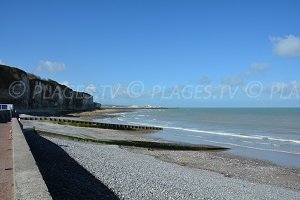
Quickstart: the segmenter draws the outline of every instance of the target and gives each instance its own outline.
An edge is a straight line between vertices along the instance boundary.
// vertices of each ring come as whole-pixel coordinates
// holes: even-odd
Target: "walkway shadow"
[[[57,145],[42,137],[34,133],[34,131],[28,129],[23,132],[28,143],[41,173],[51,195],[53,199],[83,199],[87,200],[92,199],[119,199],[116,195],[90,173],[85,169],[81,166],[72,158],[61,148]]]

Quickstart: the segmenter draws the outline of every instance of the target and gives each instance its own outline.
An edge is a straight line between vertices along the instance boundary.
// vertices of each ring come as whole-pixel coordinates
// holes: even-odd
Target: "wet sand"
[[[102,109],[97,109],[90,111],[79,112],[73,113],[68,114],[67,116],[72,117],[78,117],[86,119],[93,119],[97,118],[100,119],[110,117],[114,117],[118,115],[118,113],[131,112],[137,109],[127,108],[104,108]]]

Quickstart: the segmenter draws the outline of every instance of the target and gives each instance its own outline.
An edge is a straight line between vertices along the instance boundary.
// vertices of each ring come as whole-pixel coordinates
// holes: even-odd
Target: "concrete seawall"
[[[11,121],[11,119],[12,115],[10,110],[0,110],[0,123],[5,123]]]
[[[26,141],[22,130],[19,121],[15,118],[13,118],[12,121],[13,145],[13,150],[14,182],[14,187],[15,199],[27,200],[38,199],[52,199],[48,191],[48,189],[38,168],[28,145]]]

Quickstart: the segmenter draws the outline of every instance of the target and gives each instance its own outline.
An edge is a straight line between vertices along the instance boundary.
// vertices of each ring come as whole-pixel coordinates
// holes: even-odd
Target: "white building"
[[[0,123],[4,123],[3,122],[5,123],[9,121],[11,121],[11,119],[13,115],[13,104],[0,104]]]
[[[13,110],[13,104],[0,104],[0,110]]]

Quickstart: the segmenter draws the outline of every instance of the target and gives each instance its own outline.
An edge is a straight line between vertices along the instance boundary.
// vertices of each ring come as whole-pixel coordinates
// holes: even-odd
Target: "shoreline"
[[[300,169],[282,166],[270,162],[252,159],[234,155],[227,152],[201,151],[194,151],[160,150],[148,148],[130,147],[121,145],[117,147],[126,151],[143,156],[149,156],[155,158],[155,160],[180,166],[189,169],[203,170],[212,173],[217,173],[224,177],[242,180],[257,184],[265,184],[295,191],[300,191]],[[53,124],[45,122],[28,121],[24,121],[24,127],[30,127],[35,126],[35,128],[42,129],[57,133],[69,134],[73,135],[77,133],[82,137],[95,138],[132,140],[149,141],[161,141],[163,140],[147,137],[147,133],[139,133],[132,131],[111,130],[103,129],[98,129],[78,127],[74,127],[63,125]],[[52,137],[46,136],[44,137],[59,144],[58,141],[87,146],[114,146],[116,145],[96,144],[59,139]]]
[[[167,108],[160,108],[152,107],[154,108],[140,107],[118,107],[114,108],[104,108],[91,110],[79,112],[74,112],[70,113],[67,115],[65,116],[74,117],[78,117],[86,119],[93,119],[95,118],[100,119],[107,118],[111,118],[119,116],[120,113],[131,112],[133,112],[139,110],[152,110],[169,109]]]
[[[300,195],[299,184],[299,180],[288,180],[284,179],[274,184],[268,182],[264,183],[259,182],[255,179],[249,180],[240,177],[232,176],[213,171],[201,169],[166,161],[158,158],[154,155],[148,155],[149,153],[156,154],[166,157],[166,151],[160,151],[138,148],[125,148],[121,146],[111,145],[96,144],[66,140],[50,137],[42,137],[36,134],[27,132],[25,135],[28,142],[38,164],[43,173],[46,183],[50,188],[50,194],[59,199],[63,193],[65,197],[77,198],[86,197],[93,199],[109,196],[113,199],[215,199],[299,199]],[[193,160],[197,160],[201,159],[208,164],[214,164],[207,159],[207,155],[214,155],[217,153],[205,152],[198,152],[194,155],[190,152],[174,151],[167,151],[175,159],[182,157],[194,156]],[[276,175],[276,170],[263,165],[254,167],[252,175],[266,173],[264,178],[268,178],[268,176]],[[245,176],[251,172],[252,165],[247,164],[242,162],[243,168],[239,168],[240,173]],[[221,167],[228,169],[233,168],[227,165],[229,160],[225,158],[220,161],[224,163]],[[261,167],[265,167],[268,170],[262,171]],[[58,162],[55,166],[52,162]]]
[[[112,117],[116,116],[120,113],[127,112],[132,112],[136,109],[122,108],[100,108],[102,109],[97,109],[90,111],[76,112],[70,113],[66,116],[71,117],[77,117],[87,119],[99,118],[100,119]]]
[[[295,161],[292,161],[284,162],[284,160],[280,160],[276,159],[276,156],[272,156],[274,157],[271,159],[265,156],[267,155],[263,154],[264,156],[258,154],[265,151],[265,150],[258,149],[252,148],[250,147],[249,149],[252,151],[245,151],[245,149],[247,150],[248,148],[246,147],[237,147],[233,145],[228,145],[228,151],[226,151],[226,154],[247,159],[254,160],[262,161],[267,163],[271,163],[275,165],[278,165],[284,167],[293,169],[294,168],[300,170],[300,166],[295,163]],[[168,140],[163,137],[157,136],[150,136],[157,139],[165,140],[175,142],[178,140]],[[279,153],[285,154],[284,152],[276,152]],[[221,143],[216,142],[217,146],[218,145]],[[212,142],[208,144],[215,144],[215,143]],[[195,143],[190,143],[193,144]],[[268,152],[269,153],[272,151]]]
[[[77,113],[73,113],[73,115],[59,117],[59,118],[64,119],[66,119],[84,121],[92,120],[96,118],[98,119],[109,118],[114,118],[120,116],[121,113],[128,112],[133,112],[137,110],[145,109],[143,108],[109,108],[105,109],[100,109],[92,111],[88,111]],[[271,159],[262,157],[263,156],[255,156],[251,155],[254,153],[255,154],[260,153],[259,150],[252,148],[251,151],[255,151],[251,153],[247,151],[242,151],[238,149],[237,149],[233,146],[233,148],[229,147],[227,154],[234,156],[242,157],[247,159],[258,160],[263,161],[268,163],[269,162],[273,164],[289,168],[293,168],[300,169],[300,167],[294,163],[285,163],[284,161],[276,160],[276,158],[275,157]],[[163,141],[175,143],[179,143],[177,142],[179,141],[166,139],[162,137],[158,137],[153,135],[148,134],[143,136],[145,136],[145,138],[150,138],[155,139],[158,141]],[[153,109],[162,109],[160,108],[150,108]],[[188,143],[186,144],[193,145],[193,143],[192,143]],[[210,145],[215,146],[214,144],[210,143]],[[219,146],[218,144],[215,145]],[[64,124],[67,125],[69,124]]]
[[[299,154],[293,152],[300,152],[295,150],[290,150],[284,147],[287,144],[275,144],[271,141],[274,137],[276,141],[276,136],[271,136],[270,141],[268,141],[268,136],[266,134],[261,142],[257,141],[247,140],[243,143],[245,141],[231,142],[227,137],[227,140],[223,142],[218,140],[211,139],[211,142],[207,138],[207,142],[203,141],[206,144],[215,145],[220,146],[218,145],[224,146],[230,148],[230,153],[236,156],[247,157],[245,158],[264,160],[262,161],[271,162],[280,165],[292,168],[300,168],[299,166],[300,162],[299,158]],[[184,141],[188,143],[193,144],[201,143],[201,139],[197,140],[197,137],[189,138],[185,139],[184,135],[185,131],[184,130],[182,135],[177,134],[173,134],[174,129],[168,129],[166,128],[162,133],[150,135],[154,137],[160,139],[164,139],[169,141],[176,142]],[[108,119],[104,122],[113,122],[118,124],[120,120]],[[131,124],[138,125],[140,120],[130,120],[136,122]],[[110,118],[119,117],[116,112],[115,116],[111,115]],[[277,145],[274,149],[269,145]],[[129,115],[134,117],[135,113],[129,114]],[[245,142],[253,143],[259,143],[257,144],[249,144]],[[152,125],[158,123],[148,123]],[[180,128],[186,126],[177,126]],[[196,142],[192,140],[195,138]],[[294,147],[299,150],[297,146]],[[147,123],[143,124],[147,126]],[[286,138],[283,135],[282,138]],[[268,145],[268,143],[272,143],[272,144]],[[135,111],[134,109],[130,112]],[[282,146],[282,148],[277,146]],[[190,134],[193,135],[194,133]]]

